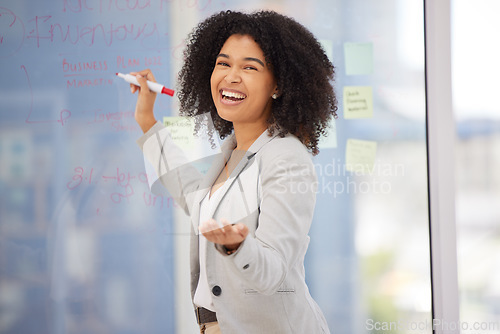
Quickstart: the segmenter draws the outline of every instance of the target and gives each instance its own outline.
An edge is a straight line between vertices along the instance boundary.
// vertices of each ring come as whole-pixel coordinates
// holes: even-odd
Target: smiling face
[[[219,116],[227,121],[233,122],[233,126],[237,124],[249,123],[265,125],[271,113],[272,94],[277,93],[277,85],[272,71],[266,63],[263,51],[250,35],[232,35],[226,40],[217,57],[211,78],[211,92]]]

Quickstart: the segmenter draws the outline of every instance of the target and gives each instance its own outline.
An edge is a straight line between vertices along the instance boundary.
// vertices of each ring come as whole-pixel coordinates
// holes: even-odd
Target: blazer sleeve
[[[166,188],[175,201],[182,207],[186,214],[190,214],[195,194],[204,175],[198,171],[188,159],[183,151],[172,139],[169,130],[163,126],[162,122],[158,122],[136,142],[142,150],[144,155],[149,184],[153,193],[158,194],[162,193],[162,186]]]
[[[282,147],[278,150],[273,150],[274,155],[268,154],[263,157],[262,168],[260,176],[262,181],[262,195],[257,229],[254,236],[248,235],[235,253],[224,258],[245,283],[248,286],[263,294],[272,294],[278,291],[290,269],[295,265],[297,260],[302,260],[309,242],[308,232],[313,218],[316,199],[317,179],[310,155],[303,147],[298,147],[298,152],[292,147]]]

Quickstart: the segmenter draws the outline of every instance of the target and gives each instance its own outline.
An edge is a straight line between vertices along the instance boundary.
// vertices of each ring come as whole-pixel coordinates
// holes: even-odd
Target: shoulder
[[[290,161],[312,161],[312,156],[307,150],[305,146],[294,134],[288,134],[283,137],[281,137],[278,135],[273,138],[261,148],[260,152],[259,152],[262,158],[268,160],[273,160],[277,158],[285,158],[290,159]]]
[[[278,169],[283,170],[286,166],[286,171],[291,168],[301,170],[306,170],[310,173],[314,174],[314,166],[312,160],[312,155],[297,137],[291,134],[288,134],[284,137],[276,136],[273,138],[260,149],[257,155],[262,170],[273,170]]]

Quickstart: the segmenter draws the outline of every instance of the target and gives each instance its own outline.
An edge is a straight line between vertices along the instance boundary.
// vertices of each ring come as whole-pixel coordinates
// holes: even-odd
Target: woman
[[[336,98],[331,85],[334,69],[318,42],[309,31],[292,19],[273,12],[266,11],[249,14],[227,11],[212,16],[199,24],[190,37],[185,53],[185,62],[179,76],[181,115],[196,116],[206,113],[213,119],[213,128],[207,128],[210,135],[215,130],[224,141],[221,154],[213,163],[209,172],[204,176],[186,162],[181,149],[173,142],[167,130],[154,118],[153,109],[155,94],[148,90],[145,79],[154,81],[154,75],[148,70],[137,73],[141,88],[131,85],[132,93],[139,91],[135,117],[145,134],[138,142],[146,157],[155,167],[160,180],[191,218],[193,226],[191,240],[191,288],[197,319],[202,332],[213,333],[329,333],[327,324],[319,308],[310,295],[306,285],[303,262],[309,241],[308,234],[314,211],[317,180],[310,154],[318,154],[318,139],[325,131],[331,118],[336,116]],[[197,132],[203,128],[198,123]]]

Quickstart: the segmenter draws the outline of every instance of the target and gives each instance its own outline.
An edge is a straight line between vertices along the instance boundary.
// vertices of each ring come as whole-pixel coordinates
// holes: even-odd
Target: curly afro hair
[[[321,135],[326,135],[326,129],[332,117],[337,118],[337,100],[331,82],[334,78],[334,68],[316,38],[303,26],[291,18],[282,15],[272,11],[262,11],[249,14],[239,12],[225,11],[214,15],[201,22],[189,36],[184,54],[185,62],[179,74],[179,83],[178,97],[180,101],[180,114],[184,116],[194,116],[209,112],[215,129],[222,140],[233,131],[233,125],[219,116],[212,98],[210,81],[216,58],[226,40],[234,34],[251,36],[260,47],[271,68],[278,85],[279,97],[272,101],[271,115],[268,121],[268,129],[271,134],[275,131],[282,137],[289,133],[294,135],[315,155],[319,153],[318,142]],[[208,132],[211,137],[214,129],[209,127]],[[196,133],[201,128],[201,124],[196,124]]]

